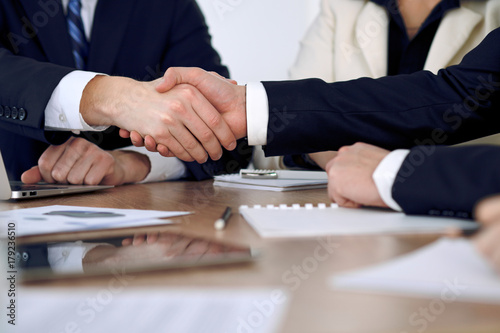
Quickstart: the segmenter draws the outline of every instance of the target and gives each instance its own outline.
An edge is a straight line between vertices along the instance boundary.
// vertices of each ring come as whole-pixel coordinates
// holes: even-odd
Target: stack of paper
[[[303,207],[296,205],[289,206],[285,205],[275,206],[271,205],[263,207],[259,206],[250,207],[241,205],[239,212],[245,219],[257,232],[261,237],[309,237],[327,235],[381,234],[386,233],[437,233],[445,231],[450,228],[463,229],[476,229],[478,224],[466,220],[420,216],[410,216],[400,213],[386,210],[341,208],[334,204],[329,205],[321,204],[316,207],[311,204],[307,204]]]
[[[412,253],[405,255],[386,263],[352,272],[338,275],[332,278],[331,283],[334,288],[355,291],[387,292],[412,296],[436,298],[440,299],[444,302],[461,301],[483,302],[500,304],[500,277],[477,251],[469,240],[444,238]]]

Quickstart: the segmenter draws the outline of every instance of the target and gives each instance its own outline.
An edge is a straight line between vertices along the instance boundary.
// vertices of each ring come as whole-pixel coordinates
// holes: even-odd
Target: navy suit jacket
[[[361,141],[391,149],[402,148],[414,148],[398,174],[405,182],[397,181],[393,187],[393,196],[407,213],[468,217],[478,199],[490,194],[500,192],[499,147],[463,148],[442,148],[437,145],[458,143],[500,132],[500,29],[496,29],[487,36],[481,44],[467,55],[460,64],[440,71],[437,75],[424,71],[412,74],[374,79],[363,78],[347,82],[327,83],[317,79],[282,82],[264,82],[269,101],[269,116],[267,144],[264,151],[269,155],[296,154],[335,149]],[[414,157],[426,148],[432,150],[420,160]],[[402,174],[410,165],[414,172]]]
[[[44,109],[53,91],[61,79],[73,70],[74,64],[65,16],[60,0],[21,0],[17,1],[0,0],[0,137],[0,147],[11,179],[19,179],[21,173],[34,165],[49,143],[60,144],[68,138],[68,133],[44,132]],[[228,76],[228,69],[221,64],[221,59],[211,45],[211,39],[201,11],[194,0],[98,0],[91,35],[87,70],[111,75],[124,76],[143,81],[148,81],[161,77],[167,68],[173,66],[196,66]],[[252,152],[241,142],[239,148],[233,153],[225,152],[222,159],[216,162],[210,161],[202,165],[195,163],[186,163],[193,179],[203,179],[218,173],[233,171],[247,164]],[[129,145],[131,141],[121,139],[115,127],[103,133],[89,132],[82,135],[104,149],[113,149]]]

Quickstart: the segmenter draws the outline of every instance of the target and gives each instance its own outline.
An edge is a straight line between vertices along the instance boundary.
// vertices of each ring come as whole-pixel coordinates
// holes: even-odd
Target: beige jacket
[[[389,16],[386,9],[368,0],[322,0],[320,12],[303,39],[297,59],[289,73],[291,79],[320,78],[328,82],[343,81],[363,77],[378,78],[387,74]],[[461,0],[461,7],[447,12],[441,21],[428,54],[424,69],[436,73],[439,69],[459,63],[465,54],[478,45],[489,32],[500,26],[500,0]],[[279,158],[264,158],[262,149],[256,149],[254,156],[254,163],[257,168],[284,168]],[[500,143],[500,138],[494,138],[480,143]]]

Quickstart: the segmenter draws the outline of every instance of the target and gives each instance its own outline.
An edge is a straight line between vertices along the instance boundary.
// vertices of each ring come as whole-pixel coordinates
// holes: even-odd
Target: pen
[[[221,218],[217,219],[214,224],[214,228],[217,230],[221,230],[224,229],[227,223],[227,222],[231,215],[231,207],[227,207],[223,214],[222,214]]]

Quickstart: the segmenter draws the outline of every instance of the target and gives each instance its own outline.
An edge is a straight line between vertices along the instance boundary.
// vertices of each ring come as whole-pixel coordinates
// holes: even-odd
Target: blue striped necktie
[[[86,68],[86,63],[89,51],[89,44],[87,40],[85,35],[83,23],[81,15],[81,0],[69,0],[68,8],[67,13],[67,20],[69,33],[71,40],[73,51],[72,51],[75,62],[76,68],[83,70]]]

